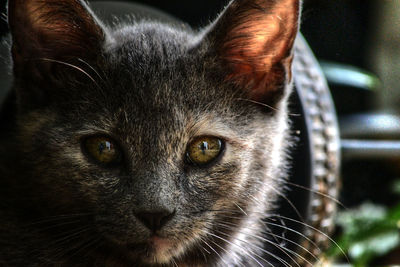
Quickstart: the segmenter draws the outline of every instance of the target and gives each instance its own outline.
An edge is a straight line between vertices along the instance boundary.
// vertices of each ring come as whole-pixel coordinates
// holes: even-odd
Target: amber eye
[[[210,163],[218,157],[222,151],[223,146],[223,142],[219,138],[213,137],[199,137],[190,143],[188,147],[187,154],[188,159],[193,163],[197,165],[204,165]]]
[[[121,152],[119,148],[111,138],[105,137],[90,137],[85,139],[83,144],[86,151],[89,156],[99,163],[105,165],[111,165],[119,163],[121,160]]]

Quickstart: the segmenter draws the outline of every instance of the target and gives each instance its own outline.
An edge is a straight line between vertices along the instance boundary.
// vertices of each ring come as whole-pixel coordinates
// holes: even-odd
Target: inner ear
[[[232,1],[219,18],[208,35],[211,40],[218,57],[229,70],[226,78],[233,81],[245,90],[251,99],[262,102],[273,102],[282,95],[286,84],[290,82],[291,76],[292,48],[298,31],[300,8],[300,0],[243,0],[241,1]]]

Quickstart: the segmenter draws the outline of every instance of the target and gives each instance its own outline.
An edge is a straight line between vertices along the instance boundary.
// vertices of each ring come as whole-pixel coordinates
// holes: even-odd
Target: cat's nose
[[[142,212],[135,213],[135,217],[142,223],[150,230],[154,232],[161,229],[166,223],[172,219],[175,214],[175,211],[161,210],[160,211]]]

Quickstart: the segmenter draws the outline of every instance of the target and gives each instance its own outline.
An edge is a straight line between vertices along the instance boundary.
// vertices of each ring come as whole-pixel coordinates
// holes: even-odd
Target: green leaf
[[[365,203],[356,209],[338,213],[337,224],[341,226],[343,230],[343,234],[339,238],[337,243],[349,256],[354,263],[356,267],[367,266],[370,261],[375,257],[384,255],[396,247],[400,245],[400,235],[399,231],[400,221],[400,205],[389,210],[385,207],[369,203]],[[332,246],[327,253],[327,257],[340,257],[342,253],[338,247]]]
[[[369,237],[357,242],[351,244],[348,250],[350,258],[354,259],[356,265],[360,264],[364,264],[373,258],[378,256],[382,256],[389,252],[400,244],[400,236],[397,230],[393,230],[395,231],[390,231]]]

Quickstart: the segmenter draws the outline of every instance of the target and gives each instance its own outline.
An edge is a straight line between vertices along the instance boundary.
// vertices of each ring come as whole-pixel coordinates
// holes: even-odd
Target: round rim
[[[298,253],[301,255],[299,265],[306,266],[310,262],[316,261],[310,254],[312,254],[317,257],[321,255],[322,250],[328,247],[332,242],[329,236],[333,231],[334,227],[334,218],[338,201],[340,162],[341,157],[340,150],[340,140],[339,131],[336,113],[330,92],[326,81],[318,63],[311,50],[303,37],[299,35],[295,48],[295,54],[293,63],[293,67],[295,90],[302,113],[307,139],[309,163],[307,161],[309,172],[309,181],[305,183],[305,187],[309,187],[309,197],[308,202],[304,203],[308,206],[304,209],[305,220],[302,233],[307,237],[300,244],[311,253],[308,253],[303,249]]]

